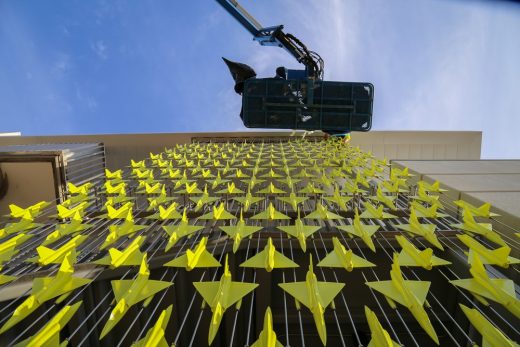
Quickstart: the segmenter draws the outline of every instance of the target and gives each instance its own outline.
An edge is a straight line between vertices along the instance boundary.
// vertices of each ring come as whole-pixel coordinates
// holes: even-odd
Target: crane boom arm
[[[309,77],[322,78],[323,72],[322,68],[323,62],[321,58],[315,53],[308,50],[303,43],[302,43],[291,34],[283,32],[283,25],[268,27],[264,27],[235,0],[215,0],[247,30],[253,35],[253,39],[258,42],[263,46],[277,46],[283,48],[293,56],[298,62],[304,64]]]

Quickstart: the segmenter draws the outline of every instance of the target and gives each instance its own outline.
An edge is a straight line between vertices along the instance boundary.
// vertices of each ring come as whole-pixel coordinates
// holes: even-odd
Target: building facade
[[[101,176],[86,163],[84,181],[60,177],[58,185],[66,187],[64,194],[37,198],[53,203],[36,206],[29,194],[17,203],[22,210],[9,209],[9,202],[0,201],[11,215],[1,222],[3,244],[22,234],[24,238],[3,261],[0,310],[5,313],[0,334],[2,344],[17,343],[34,335],[66,308],[77,310],[61,328],[60,338],[76,346],[127,345],[163,331],[165,340],[178,346],[251,346],[268,327],[264,322],[268,306],[272,314],[272,329],[283,346],[323,345],[333,346],[366,345],[385,329],[393,341],[408,346],[461,346],[481,342],[478,330],[470,323],[459,303],[475,310],[513,340],[520,341],[515,297],[510,306],[490,300],[488,305],[456,282],[470,277],[466,245],[456,235],[470,235],[486,249],[510,248],[512,257],[519,251],[518,222],[514,217],[516,211],[503,201],[514,197],[518,162],[480,162],[481,132],[373,132],[354,135],[349,146],[315,136],[294,136],[284,133],[162,134],[0,138],[0,144],[7,154],[9,145],[36,146],[43,143],[89,143],[101,146],[104,158],[100,161],[93,151],[91,164],[100,162],[106,170]],[[502,216],[477,217],[477,223],[491,223],[493,234],[485,235],[463,230],[465,219],[453,200],[461,199],[478,206],[491,199],[492,211]],[[42,276],[55,280],[67,261],[73,262],[74,276],[86,281],[66,293],[56,289],[56,296],[38,294]],[[507,291],[516,290],[518,279],[516,266],[486,265],[488,277],[510,279]],[[412,266],[405,250],[431,257],[427,261],[438,266]],[[10,199],[15,199],[21,180],[7,190]],[[239,285],[224,286],[229,277]],[[428,248],[443,262],[435,263]],[[166,320],[168,306],[172,305],[171,315]]]

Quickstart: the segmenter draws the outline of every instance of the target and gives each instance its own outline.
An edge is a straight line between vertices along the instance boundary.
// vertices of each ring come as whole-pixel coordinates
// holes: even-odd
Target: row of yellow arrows
[[[403,194],[411,200],[407,224],[391,223],[394,227],[413,237],[420,236],[441,251],[443,246],[437,237],[435,224],[423,223],[425,219],[445,218],[438,194],[444,192],[439,183],[418,182],[415,195],[411,195],[407,180],[412,176],[407,169],[392,168],[388,179],[384,180],[387,163],[355,148],[342,146],[332,141],[320,143],[296,141],[277,144],[196,144],[177,145],[161,154],[151,154],[148,161],[132,161],[129,170],[106,171],[105,206],[97,212],[92,196],[96,186],[90,183],[79,186],[68,184],[70,198],[57,206],[57,217],[70,222],[58,224],[36,249],[37,256],[28,260],[42,265],[61,264],[55,277],[34,278],[31,294],[17,308],[0,330],[1,334],[27,317],[45,302],[55,299],[60,304],[75,290],[88,284],[91,280],[73,276],[78,247],[86,240],[88,231],[94,225],[88,223],[98,218],[123,221],[109,225],[109,231],[100,249],[108,249],[107,255],[93,262],[113,269],[123,266],[140,266],[136,279],[111,281],[116,302],[100,336],[104,337],[135,303],[144,301],[144,306],[148,305],[155,294],[172,286],[172,282],[150,280],[146,253],[140,250],[146,236],[138,235],[123,249],[109,247],[123,237],[132,237],[150,225],[135,223],[134,218],[140,211],[134,210],[136,198],[141,194],[147,197],[148,220],[179,221],[174,225],[162,225],[167,241],[165,251],[169,251],[182,238],[194,235],[206,226],[190,224],[187,212],[206,210],[196,220],[235,221],[233,225],[216,225],[233,240],[233,252],[237,251],[242,240],[263,229],[263,225],[248,225],[242,214],[266,201],[264,209],[251,216],[248,220],[281,221],[274,226],[298,240],[302,251],[306,251],[306,240],[321,229],[321,225],[307,225],[304,220],[337,221],[335,228],[352,238],[357,236],[375,253],[373,238],[380,225],[364,224],[362,219],[396,219],[398,195]],[[520,302],[516,297],[512,280],[489,278],[483,264],[507,267],[520,261],[510,256],[511,249],[490,224],[477,222],[475,218],[495,218],[488,203],[478,207],[463,201],[454,201],[463,210],[461,223],[453,224],[451,228],[464,231],[458,238],[468,249],[471,278],[450,281],[454,285],[466,289],[485,305],[491,300],[501,304],[520,319]],[[365,284],[384,295],[393,308],[398,303],[406,307],[433,341],[440,343],[424,307],[430,281],[406,281],[401,272],[400,266],[420,267],[427,270],[451,263],[434,255],[431,248],[419,249],[405,236],[398,234],[395,238],[401,248],[400,253],[394,254],[390,280],[371,282]],[[319,336],[325,345],[327,337],[324,312],[343,289],[344,283],[318,281],[313,269],[313,261],[311,256],[305,281],[279,284],[281,288],[312,313]],[[194,287],[213,312],[207,341],[210,345],[218,330],[224,312],[254,290],[259,284],[233,281],[226,257],[223,274],[219,281],[193,282]],[[49,202],[41,202],[25,208],[10,205],[11,218],[18,219],[0,228],[0,238],[9,238],[0,244],[0,266],[14,258],[22,246],[34,236],[30,231],[41,226]],[[357,268],[377,266],[346,247],[338,237],[332,237],[333,250],[316,264],[320,267],[342,268],[350,272]],[[239,266],[263,269],[270,272],[278,268],[292,268],[300,266],[275,248],[276,239],[267,238],[264,248]],[[184,254],[162,265],[190,270],[201,267],[221,267],[220,262],[207,250],[209,233]],[[24,341],[22,345],[39,344],[59,345],[59,331],[69,321],[82,303],[78,302],[73,305],[66,305],[33,337]],[[486,341],[506,345],[513,343],[476,310],[461,305],[461,309]],[[164,333],[173,310],[171,306],[161,313],[156,323],[136,345],[148,346],[165,344]],[[365,312],[372,336],[371,346],[396,346],[371,309],[365,306]],[[267,308],[259,340],[252,346],[279,346],[272,324],[271,310]],[[295,223],[287,226],[283,220],[293,220],[265,198],[252,194],[267,194],[296,211]],[[300,208],[313,195],[319,195],[314,209],[301,217]],[[330,205],[341,211],[354,213],[351,225],[341,225],[346,218],[329,210]],[[242,206],[238,216],[229,212],[223,199],[236,201]],[[347,205],[356,196],[364,194],[361,213]],[[501,246],[491,250],[475,239],[475,234]],[[177,199],[184,194],[192,204],[182,208]],[[70,235],[69,240],[58,248],[46,247]],[[0,275],[0,285],[15,280],[14,276]],[[154,177],[171,180],[174,190],[165,190],[169,182]],[[295,191],[296,185],[305,182],[305,186]],[[240,189],[239,182],[247,184],[247,189]],[[254,186],[269,182],[263,189]],[[375,193],[368,196],[369,187]]]

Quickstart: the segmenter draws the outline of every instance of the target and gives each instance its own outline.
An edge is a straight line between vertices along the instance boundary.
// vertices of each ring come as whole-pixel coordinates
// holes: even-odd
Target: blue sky
[[[251,40],[250,35],[213,0],[76,1],[0,0],[0,131],[21,131],[24,135],[245,130],[238,117],[240,98],[234,93],[232,80],[220,56],[247,63],[255,68],[259,76],[272,76],[277,65],[299,69],[298,63],[282,49],[260,46]],[[324,58],[326,80],[371,82],[376,86],[373,130],[483,130],[483,158],[520,158],[520,4],[505,1],[449,0],[319,0],[241,0],[241,4],[265,26],[281,24]]]

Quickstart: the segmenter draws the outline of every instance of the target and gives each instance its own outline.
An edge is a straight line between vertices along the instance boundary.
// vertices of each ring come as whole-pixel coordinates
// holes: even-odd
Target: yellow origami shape
[[[489,218],[499,216],[499,214],[494,213],[490,212],[491,204],[489,203],[485,203],[481,206],[477,207],[469,203],[462,200],[456,200],[458,201],[454,201],[455,205],[465,210],[469,210],[470,213],[475,216],[480,217]]]
[[[260,333],[258,340],[253,343],[250,347],[284,347],[277,339],[276,334],[273,329],[273,322],[272,315],[269,305],[265,312],[264,318],[263,329]]]
[[[203,300],[211,307],[212,315],[208,336],[208,344],[211,345],[216,335],[225,311],[236,303],[241,301],[243,297],[253,291],[259,285],[255,283],[238,282],[232,281],[232,276],[229,270],[227,254],[226,256],[224,271],[219,281],[197,282],[193,282],[193,284],[198,293],[202,296]],[[241,305],[237,303],[237,309]]]
[[[122,266],[133,266],[140,265],[144,256],[144,255],[139,249],[141,245],[144,240],[144,236],[138,236],[133,240],[127,248],[121,251],[115,248],[109,248],[109,254],[105,257],[95,261],[93,263],[102,265],[106,265],[113,269],[118,268]]]
[[[350,209],[348,209],[346,204],[353,198],[349,196],[342,196],[340,192],[338,187],[336,185],[333,196],[324,196],[323,199],[335,204],[339,207],[340,210],[344,211],[348,211]]]
[[[66,299],[69,294],[74,290],[91,282],[91,280],[81,278],[73,277],[74,270],[72,265],[73,261],[71,252],[64,259],[55,277],[50,277],[34,278],[31,293],[15,310],[10,319],[4,324],[0,330],[0,335],[27,317],[45,302],[57,297],[56,303],[59,303]]]
[[[153,219],[164,220],[181,219],[182,215],[177,211],[178,203],[174,201],[168,206],[166,208],[161,205],[160,205],[158,209],[159,209],[158,213],[156,213],[146,218]]]
[[[317,202],[316,205],[316,210],[305,216],[305,219],[329,220],[333,220],[342,219],[345,218],[341,216],[332,212],[328,211],[327,207],[322,204],[321,202]]]
[[[107,169],[105,169],[105,176],[107,180],[112,181],[112,183],[117,183],[121,181],[122,181],[122,177],[123,171],[121,170],[117,170],[113,172]]]
[[[394,203],[394,202],[396,198],[395,196],[391,196],[385,195],[384,194],[381,188],[381,185],[379,184],[376,192],[376,196],[374,197],[368,197],[371,199],[380,202],[385,205],[392,210],[397,210],[397,208]]]
[[[326,267],[343,268],[349,272],[350,272],[355,268],[371,267],[375,267],[376,265],[354,254],[352,250],[346,250],[337,237],[333,237],[333,244],[334,248],[332,252],[331,252],[318,263],[317,266],[322,267]]]
[[[220,199],[219,197],[210,197],[207,188],[207,186],[205,186],[204,191],[202,196],[190,197],[189,199],[195,203],[196,204],[194,212],[198,212],[206,203],[211,203]]]
[[[299,193],[314,194],[321,194],[325,193],[325,191],[315,186],[314,183],[309,181],[306,187],[300,190]]]
[[[234,243],[233,244],[233,253],[235,253],[238,249],[242,239],[249,236],[258,231],[264,227],[258,226],[247,226],[243,218],[242,209],[240,213],[240,218],[236,225],[232,226],[220,226],[219,228],[226,233],[229,237],[233,239]]]
[[[18,343],[13,347],[36,347],[43,346],[48,347],[57,346],[64,347],[68,344],[68,340],[60,343],[60,331],[65,327],[82,303],[82,300],[72,305],[66,305],[41,329],[33,336]]]
[[[258,253],[241,264],[240,263],[240,267],[258,268],[262,268],[269,272],[276,268],[295,268],[300,266],[290,259],[284,256],[282,253],[278,252],[273,244],[271,237],[269,237],[266,245],[263,250]]]
[[[185,254],[178,257],[164,264],[163,266],[172,267],[182,267],[189,271],[193,270],[195,268],[221,267],[221,265],[217,259],[213,255],[207,251],[206,247],[208,238],[204,236],[194,250],[188,249]]]
[[[390,274],[391,280],[370,282],[365,282],[366,285],[382,294],[386,297],[387,301],[394,310],[397,307],[396,302],[406,307],[411,313],[423,329],[438,346],[439,342],[437,335],[423,306],[427,296],[431,282],[427,281],[420,281],[404,280],[401,271],[398,259],[398,255],[394,253],[394,258]]]
[[[128,219],[128,216],[132,214],[132,209],[134,204],[131,202],[127,202],[118,208],[115,208],[110,205],[107,205],[107,212],[106,216],[102,216],[101,218],[116,219]]]
[[[251,206],[251,205],[255,204],[260,201],[264,200],[264,198],[262,197],[258,197],[252,196],[251,192],[248,190],[247,194],[245,196],[241,197],[234,197],[233,200],[235,200],[242,204],[244,213],[245,212],[247,212]]]
[[[25,208],[22,208],[14,204],[10,204],[9,207],[10,212],[10,216],[14,218],[19,218],[28,219],[32,220],[41,214],[42,210],[50,204],[50,202],[42,201]]]
[[[110,181],[106,181],[104,185],[107,194],[126,196],[126,183],[122,182],[114,186]]]
[[[367,225],[362,223],[356,207],[355,216],[352,225],[341,226],[337,226],[338,229],[348,232],[350,237],[356,236],[361,238],[366,245],[374,252],[376,252],[374,242],[373,244],[372,235],[381,227],[378,225]]]
[[[135,160],[131,159],[131,168],[146,168],[145,161],[146,160],[137,161],[133,161]]]
[[[487,306],[489,305],[488,299],[496,302],[504,306],[509,311],[518,318],[520,318],[520,300],[516,298],[515,285],[512,280],[503,278],[490,278],[486,270],[479,257],[476,256],[471,266],[470,271],[472,278],[467,279],[453,280],[449,282],[456,286],[468,290],[478,301]]]
[[[290,205],[295,211],[298,209],[298,205],[304,202],[309,199],[309,197],[303,196],[296,196],[296,195],[292,190],[289,196],[287,196],[277,197],[277,199],[282,201]]]
[[[430,207],[426,207],[422,204],[417,201],[412,201],[411,205],[415,210],[418,217],[427,218],[439,218],[446,217],[449,215],[442,213],[438,212],[439,206],[439,204],[434,204]]]
[[[322,227],[314,225],[304,225],[303,221],[300,218],[300,211],[298,207],[297,214],[297,218],[294,225],[282,226],[277,226],[277,228],[285,232],[289,235],[296,238],[299,242],[301,249],[306,253],[306,239]]]
[[[237,218],[230,213],[225,210],[225,203],[223,202],[217,207],[218,206],[213,206],[213,211],[204,215],[200,217],[199,218],[203,220],[224,220],[235,219]]]
[[[79,213],[79,218],[83,218],[85,214],[85,209],[91,204],[85,201],[73,207],[68,208],[62,205],[57,205],[57,214],[61,219],[74,218],[72,217],[78,218],[77,216]]]
[[[396,342],[392,340],[389,334],[382,326],[374,312],[370,310],[366,305],[365,308],[365,312],[366,318],[368,322],[371,335],[371,339],[368,346],[371,347],[401,347],[401,345]]]
[[[445,260],[437,257],[433,255],[433,251],[431,248],[427,248],[422,251],[418,249],[409,241],[403,236],[397,234],[396,239],[402,248],[398,258],[399,262],[401,266],[417,267],[421,267],[427,270],[431,270],[433,266],[438,266],[449,265],[452,263]]]
[[[241,194],[245,193],[244,191],[236,187],[234,182],[232,182],[227,184],[227,189],[225,189],[217,191],[217,193],[222,194]]]
[[[298,309],[300,303],[302,304],[310,310],[313,316],[317,330],[323,345],[326,345],[327,336],[326,329],[326,325],[324,317],[324,311],[333,301],[335,297],[339,294],[345,285],[344,283],[340,283],[319,281],[313,271],[312,254],[310,257],[309,269],[306,275],[306,280],[301,282],[283,283],[278,284],[283,290],[295,298]]]
[[[155,182],[151,184],[147,182],[139,181],[141,186],[141,182],[145,189],[141,189],[137,190],[137,193],[146,193],[147,195],[160,194],[166,194],[165,185],[159,182]]]
[[[166,309],[162,311],[158,319],[152,328],[149,329],[145,337],[137,342],[133,343],[131,347],[150,347],[154,346],[161,347],[167,347],[169,346],[165,338],[166,330],[172,311],[172,304],[166,308]]]
[[[216,189],[219,185],[229,182],[229,180],[227,179],[223,179],[222,180],[221,175],[219,171],[217,174],[217,177],[213,180],[208,180],[212,185],[212,189]]]
[[[268,186],[264,189],[258,191],[257,193],[264,194],[286,194],[286,192],[284,190],[280,189],[278,189],[271,181]]]
[[[5,262],[11,260],[19,251],[15,248],[21,245],[26,241],[34,236],[34,235],[20,233],[17,235],[1,243],[0,244],[0,265]]]
[[[452,227],[456,229],[460,229],[467,233],[471,235],[476,234],[480,235],[493,242],[502,246],[508,246],[505,242],[497,232],[493,231],[491,223],[477,223],[474,218],[469,209],[464,209],[463,216],[463,224],[451,224]]]
[[[42,226],[43,224],[33,222],[30,212],[26,212],[26,217],[28,218],[23,218],[19,221],[14,223],[7,223],[4,227],[0,229],[0,238],[4,238],[5,236],[17,233],[22,232]]]
[[[180,238],[187,236],[190,237],[194,233],[204,228],[204,226],[189,225],[189,221],[187,217],[186,207],[183,212],[182,218],[180,223],[176,225],[170,225],[161,227],[166,231],[169,236],[168,242],[165,250],[166,252],[172,248]]]
[[[146,300],[143,305],[145,307],[148,305],[155,294],[171,286],[173,283],[165,281],[149,280],[150,273],[148,268],[146,254],[142,260],[138,275],[135,280],[115,280],[111,281],[112,286],[115,297],[116,303],[101,333],[100,339],[104,338],[128,311],[130,307],[144,300]]]
[[[369,219],[379,219],[396,218],[396,216],[389,213],[384,212],[384,206],[382,205],[378,206],[377,208],[369,202],[368,201],[364,203],[364,205],[365,210],[363,212],[360,216],[360,218]]]
[[[448,190],[440,188],[440,182],[438,181],[436,181],[432,184],[427,183],[429,182],[423,181],[422,180],[417,182],[418,187],[423,189],[426,192],[430,192],[441,193],[446,191]]]
[[[71,253],[71,257],[70,259],[71,263],[75,263],[77,255],[76,248],[84,242],[89,236],[83,235],[77,235],[57,249],[56,250],[48,248],[44,246],[40,246],[36,248],[38,256],[27,260],[31,262],[37,261],[40,265],[45,266],[51,264],[61,264],[67,256],[68,257]]]
[[[67,185],[69,192],[72,195],[79,195],[77,194],[83,195],[87,195],[89,191],[92,186],[92,183],[88,182],[82,185],[78,186],[77,186],[70,182],[68,182]]]
[[[482,346],[497,347],[518,347],[519,345],[513,341],[509,339],[489,321],[476,309],[471,309],[463,304],[459,304],[459,305],[468,319],[475,328],[482,336]]]
[[[48,235],[42,245],[46,245],[54,242],[60,239],[65,236],[74,234],[80,232],[89,228],[93,225],[89,224],[83,224],[83,221],[80,212],[76,210],[76,212],[72,219],[70,223],[66,224],[58,224],[55,230]]]
[[[267,209],[251,217],[250,219],[260,219],[272,221],[272,220],[289,219],[290,219],[290,217],[276,210],[272,203],[269,203]]]
[[[435,205],[439,208],[443,208],[442,204],[439,201],[439,196],[437,195],[429,195],[420,185],[416,196],[410,196],[410,198],[424,202],[425,202],[431,205]]]
[[[428,242],[436,247],[441,250],[445,250],[442,245],[437,238],[435,234],[436,226],[435,224],[421,224],[418,219],[417,215],[415,214],[415,210],[412,205],[410,211],[409,224],[403,224],[393,225],[397,228],[408,232],[412,236],[421,236],[425,238]]]
[[[129,213],[122,224],[113,224],[109,226],[109,234],[100,248],[101,251],[114,243],[122,237],[134,234],[134,233],[148,227],[145,225],[137,225],[135,224],[131,213]]]
[[[468,263],[472,265],[476,257],[479,257],[483,264],[497,265],[504,268],[508,268],[510,264],[520,264],[520,259],[509,256],[511,252],[511,248],[507,246],[503,246],[495,250],[489,249],[484,246],[469,235],[455,235],[469,248],[468,259]]]

